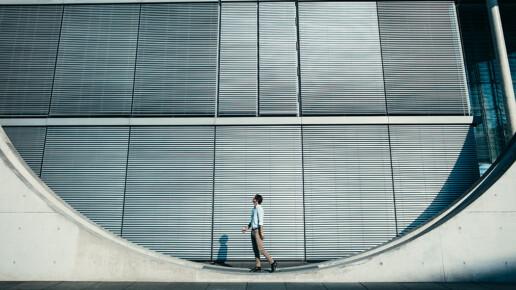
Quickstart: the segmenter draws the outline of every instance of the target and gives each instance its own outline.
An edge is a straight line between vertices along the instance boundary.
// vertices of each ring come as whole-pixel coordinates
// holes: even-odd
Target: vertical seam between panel
[[[132,126],[129,126],[128,137],[127,147],[126,162],[125,174],[124,185],[123,199],[122,206],[121,226],[120,229],[120,236],[123,237],[124,220],[125,214],[126,195],[127,189],[128,168],[129,162],[130,145],[131,141],[131,136]]]
[[[390,124],[387,124],[388,142],[389,150],[390,164],[391,174],[392,194],[393,199],[394,217],[395,226],[396,236],[398,236],[398,226],[397,209],[396,196],[395,192],[394,173],[393,165],[392,152],[392,146],[391,139]]]
[[[218,32],[217,53],[217,77],[216,75],[217,81],[215,107],[215,112],[214,116],[217,117],[219,116],[219,110],[220,88],[220,77],[221,47],[221,32],[222,28],[221,25],[222,19],[221,15],[222,9],[222,0],[219,0],[218,3]]]
[[[63,23],[64,13],[64,9],[65,5],[62,5],[61,14],[60,26],[59,31],[57,44],[56,51],[56,55],[54,65],[54,69],[52,79],[52,83],[50,93],[50,98],[47,111],[47,119],[50,115],[50,114],[52,103],[54,86],[57,67],[58,58],[59,54],[59,50],[61,38]]]
[[[133,81],[132,92],[130,109],[129,114],[131,117],[133,114],[134,99],[135,85],[136,74],[137,64],[138,53],[139,39],[140,27],[141,21],[141,17],[142,5],[140,2],[139,7],[139,11],[138,22],[136,39],[135,54],[134,64],[133,77]]]
[[[211,224],[211,238],[210,257],[210,261],[214,262],[213,261],[214,238],[214,216],[215,190],[215,177],[216,155],[216,144],[217,126],[213,126],[214,135],[213,136],[213,151],[212,172],[212,193]]]
[[[395,231],[395,235],[398,236],[398,228],[397,211],[395,191],[394,175],[393,164],[392,151],[391,136],[390,127],[388,106],[387,97],[387,92],[385,80],[385,75],[383,54],[383,50],[381,36],[380,13],[379,15],[378,0],[376,3],[376,9],[378,28],[378,32],[380,48],[380,52],[382,68],[382,74],[384,89],[385,112],[387,119],[387,125],[389,156],[390,160],[391,178],[391,184],[393,204],[394,213]]]
[[[296,0],[295,4],[296,8],[296,42],[297,64],[296,72],[297,80],[297,116],[302,117],[301,85],[301,56],[300,51],[301,45],[299,41],[299,1]],[[303,201],[303,239],[304,261],[307,262],[308,258],[306,254],[306,212],[305,205],[306,207],[305,198],[305,152],[304,145],[304,126],[301,121],[301,180],[301,185]]]
[[[221,0],[219,0],[217,4],[218,9],[217,32],[217,54],[216,75],[216,88],[215,95],[214,114],[214,118],[218,117],[219,94],[220,82],[220,57],[221,35],[221,11],[222,9]]]
[[[305,181],[304,176],[305,172],[304,165],[304,133],[303,128],[304,130],[304,125],[300,125],[301,141],[301,168],[302,186],[303,216],[303,231],[304,253],[304,261],[307,262],[306,243],[306,222],[305,203]]]
[[[257,38],[256,42],[257,46],[257,81],[256,106],[255,116],[260,116],[260,35],[259,28],[260,26],[259,21],[260,13],[259,9],[260,3],[258,0],[256,3],[256,16],[257,30],[256,28]]]
[[[296,0],[295,4],[295,8],[296,42],[297,64],[296,72],[297,80],[297,116],[302,117],[302,110],[301,87],[301,72],[300,68],[301,64],[300,59],[300,49],[299,26],[299,1]],[[303,231],[304,253],[304,262],[307,262],[306,229],[306,222],[305,199],[305,179],[304,156],[304,125],[302,124],[300,125],[301,141],[301,163],[302,191],[303,213]]]
[[[42,179],[43,167],[44,158],[46,149],[46,145],[48,132],[48,126],[44,126],[46,127],[42,127],[45,129],[45,133],[43,145],[43,149],[41,159],[39,175],[40,179]]]
[[[297,79],[297,107],[298,105],[297,112],[297,116],[303,117],[302,110],[302,101],[301,80],[301,69],[300,48],[299,26],[299,2],[300,1],[296,0],[295,4],[296,12],[295,10],[296,16],[295,22],[296,26],[296,43],[297,63],[297,67],[296,71]]]
[[[130,147],[131,139],[131,135],[132,127],[129,125],[128,140],[127,146],[126,163],[124,186],[123,200],[122,207],[122,214],[121,221],[120,236],[123,237],[124,222],[125,214],[126,195],[127,189],[128,168],[129,162]],[[133,75],[133,79],[132,94],[129,115],[132,116],[133,110],[134,101],[135,83],[137,64],[138,48],[139,42],[139,38],[141,19],[142,4],[140,2],[139,7],[138,21],[136,38],[135,53],[134,66]]]

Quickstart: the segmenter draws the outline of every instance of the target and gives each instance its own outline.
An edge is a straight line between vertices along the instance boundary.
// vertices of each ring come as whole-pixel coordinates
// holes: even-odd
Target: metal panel
[[[299,22],[302,111],[303,115],[346,115],[369,114],[385,114],[385,100],[383,82],[382,65],[376,6],[376,2],[304,2],[299,4]]]
[[[45,139],[46,127],[3,127],[6,133],[20,155],[29,166],[38,176],[40,175]]]
[[[0,115],[47,115],[49,104],[61,21],[62,5],[49,5],[47,6],[0,6]]]
[[[240,230],[249,223],[252,206],[252,197],[258,193],[264,196],[263,206],[265,213],[264,223],[265,235],[265,247],[274,258],[296,260],[302,260],[304,256],[302,177],[301,139],[299,126],[217,126],[216,139],[214,221],[213,259],[221,261],[227,260],[253,260],[254,258],[249,234],[242,234]]]
[[[296,19],[296,8],[294,2],[260,2],[259,7],[259,98],[259,115],[296,115],[298,109],[297,80],[297,42]]]
[[[120,234],[121,225],[127,154],[127,146],[129,131],[128,127],[49,127],[48,130],[41,176],[44,181],[62,198],[77,210],[98,224],[115,233]]]
[[[139,36],[133,113],[138,115],[213,116],[215,108],[217,70],[218,3],[176,3],[172,4],[142,4],[141,21]]]
[[[127,5],[66,5],[64,11],[62,31],[59,46],[51,109],[51,115],[129,115],[131,108],[131,99],[133,86],[137,33],[138,29],[139,5]]]
[[[131,129],[125,209],[123,228],[123,237],[154,250],[177,257],[198,260],[210,260],[211,245],[214,139],[214,126],[168,127],[158,126],[156,127],[135,127]]]
[[[219,115],[224,116],[255,116],[257,113],[257,56],[257,3],[221,3],[221,29],[220,52],[219,93],[218,104]]]
[[[447,114],[468,115],[467,95],[464,69],[454,1],[383,1],[378,3],[378,8],[385,77],[385,83],[389,114]]]
[[[391,125],[392,162],[398,225],[399,233],[404,233],[425,222],[447,207],[469,187],[479,176],[474,145],[474,139],[472,131],[468,125]]]
[[[308,260],[323,260],[351,256],[386,242],[396,236],[388,134],[386,125],[337,125],[335,126],[303,126],[303,137],[305,205],[306,249]]]

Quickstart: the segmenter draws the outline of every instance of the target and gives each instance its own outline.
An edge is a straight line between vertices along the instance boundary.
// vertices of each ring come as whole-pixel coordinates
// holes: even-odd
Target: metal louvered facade
[[[299,2],[299,28],[302,110],[303,115],[354,115],[385,114],[385,101],[383,83],[381,51],[375,2]]]
[[[457,18],[453,1],[314,1],[297,3],[275,1],[271,2],[171,3],[20,6],[1,6],[0,53],[0,105],[0,115],[47,115],[49,103],[52,116],[113,116],[133,114],[139,116],[215,116],[298,115],[317,116],[340,115],[384,115],[388,113],[392,115],[468,115],[469,108]]]
[[[91,220],[126,239],[167,255],[199,261],[226,262],[254,260],[249,234],[241,234],[242,227],[248,225],[254,193],[264,195],[265,247],[273,258],[299,264],[355,255],[384,243],[421,225],[455,200],[478,176],[467,96],[457,20],[452,1],[341,1],[229,1],[154,3],[96,4],[82,5],[0,6],[0,125],[10,126],[6,131],[26,161],[56,193]]]
[[[452,203],[458,197],[479,177],[472,132],[470,127],[466,125],[392,125],[391,130],[391,143],[393,175],[398,225],[398,231],[402,234],[425,222]]]
[[[303,126],[303,142],[306,246],[307,260],[324,260],[351,256],[386,242],[396,236],[396,232],[388,130],[386,125],[336,125],[332,126]]]
[[[252,255],[251,241],[249,234],[241,234],[240,229],[249,223],[252,206],[252,199],[255,194],[260,194],[264,196],[263,206],[265,214],[264,225],[266,238],[264,242],[265,247],[273,257],[280,259],[300,260],[304,259],[302,174],[301,139],[301,134],[299,126],[224,126],[217,127],[216,138],[214,196],[214,229],[213,242],[214,260],[222,260],[249,259]]]
[[[61,21],[61,17],[63,6],[57,5],[53,6],[0,6],[0,116],[16,115],[34,116],[47,115],[52,87],[53,75]]]
[[[33,171],[39,176],[41,172],[41,168],[47,127],[3,127],[6,133],[20,155]]]
[[[139,10],[139,5],[66,5],[64,11],[52,97],[50,115],[130,115],[133,84],[135,55],[138,26]]]
[[[120,234],[122,218],[123,199],[126,173],[127,147],[129,129],[122,127],[52,127],[48,128],[41,176],[43,180],[69,204],[95,222],[116,234]]]
[[[234,3],[223,2],[221,8],[219,79],[218,110],[218,115],[223,116],[254,116],[257,114],[258,92],[258,71],[257,18],[257,3],[250,2]]]
[[[206,116],[214,116],[217,84],[217,56],[218,22],[219,11],[217,3],[168,3],[166,4],[143,4],[141,13],[135,85],[133,114],[138,115]]]
[[[259,2],[259,115],[296,115],[298,112],[298,101],[297,54],[296,7],[294,2]]]
[[[468,115],[467,91],[463,59],[454,3],[450,1],[379,1],[378,6],[378,13],[383,56],[385,87],[389,114]]]
[[[131,127],[123,228],[122,237],[154,250],[178,257],[199,260],[209,260],[211,251],[212,205],[213,184],[214,128],[209,126],[197,127],[144,127]]]

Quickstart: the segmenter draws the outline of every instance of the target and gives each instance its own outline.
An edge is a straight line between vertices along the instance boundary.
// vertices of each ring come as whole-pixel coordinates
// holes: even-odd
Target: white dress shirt
[[[261,205],[256,205],[256,207],[254,207],[251,214],[251,219],[250,224],[251,229],[256,229],[262,226],[263,226],[264,215],[264,211]]]

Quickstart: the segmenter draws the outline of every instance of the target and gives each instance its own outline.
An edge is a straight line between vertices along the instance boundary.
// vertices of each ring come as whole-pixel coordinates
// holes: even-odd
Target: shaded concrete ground
[[[402,290],[516,290],[516,283],[269,283],[181,283],[120,282],[0,282],[0,289],[5,290],[25,289],[38,290],[52,290],[56,289],[63,290],[102,289],[107,290],[163,290],[167,289],[178,290],[255,290],[261,289],[268,290],[336,290],[340,289],[345,290]]]

